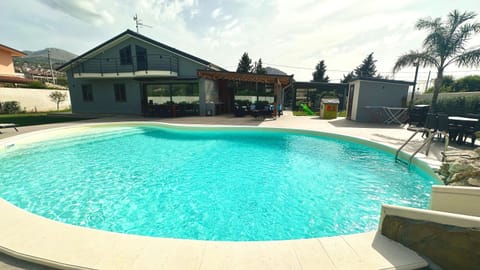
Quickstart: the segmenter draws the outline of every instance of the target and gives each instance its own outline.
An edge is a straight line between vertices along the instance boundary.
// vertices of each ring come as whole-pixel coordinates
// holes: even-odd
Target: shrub
[[[48,88],[43,82],[39,81],[33,81],[29,83],[26,86],[26,87],[31,88],[46,89]]]
[[[480,114],[480,96],[463,96],[461,97],[444,97],[438,100],[437,105],[437,112],[442,112],[446,113],[450,115],[464,115],[469,113]],[[431,100],[429,99],[427,100],[419,100],[415,103],[420,104],[427,104],[431,105]]]
[[[456,92],[463,91],[480,91],[480,76],[478,75],[472,75],[461,78],[455,81],[454,87]]]
[[[19,102],[15,101],[5,101],[7,102],[0,103],[0,113],[8,114],[12,114],[19,113],[20,111],[20,106]]]

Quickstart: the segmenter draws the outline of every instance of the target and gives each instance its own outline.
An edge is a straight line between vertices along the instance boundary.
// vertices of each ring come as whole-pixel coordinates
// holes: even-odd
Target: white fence
[[[56,110],[56,103],[51,100],[49,96],[52,92],[58,91],[67,94],[65,101],[61,102],[59,105],[60,110],[67,109],[71,108],[71,103],[69,93],[69,91],[65,90],[38,89],[22,88],[6,88],[0,87],[0,102],[13,101],[19,102],[20,109],[29,112],[33,112],[52,111]]]

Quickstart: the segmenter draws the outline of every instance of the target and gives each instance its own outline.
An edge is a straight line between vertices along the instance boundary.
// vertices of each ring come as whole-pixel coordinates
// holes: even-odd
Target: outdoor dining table
[[[383,123],[388,124],[393,124],[391,123],[399,124],[403,124],[402,120],[407,112],[409,108],[399,107],[378,106],[365,106],[365,108],[370,109],[379,109],[383,111],[385,116]]]
[[[471,128],[475,126],[479,120],[480,119],[475,118],[456,116],[449,116],[448,119],[449,119],[449,123],[454,125],[455,127],[459,128],[459,132],[457,142],[459,143],[463,143],[463,138],[469,128]]]

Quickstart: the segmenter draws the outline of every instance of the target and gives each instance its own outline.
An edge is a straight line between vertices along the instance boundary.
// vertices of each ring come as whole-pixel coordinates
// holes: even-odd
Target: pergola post
[[[275,116],[275,119],[278,114],[278,104],[281,99],[281,93],[280,93],[282,90],[282,86],[279,79],[275,79],[274,84],[274,118]]]

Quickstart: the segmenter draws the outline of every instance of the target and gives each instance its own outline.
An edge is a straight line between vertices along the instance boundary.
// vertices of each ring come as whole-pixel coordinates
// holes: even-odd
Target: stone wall
[[[479,269],[480,263],[480,232],[479,228],[465,228],[440,224],[432,222],[415,220],[402,217],[387,215],[384,219],[382,225],[381,233],[390,239],[398,242],[424,256],[443,269]]]
[[[469,186],[473,186],[480,187],[480,149],[478,148],[471,151],[466,150],[450,151],[446,151],[444,162],[441,167],[439,173],[443,180],[446,185]]]

